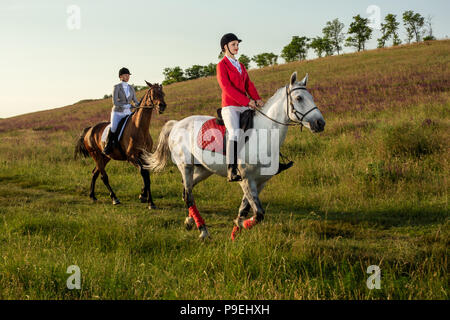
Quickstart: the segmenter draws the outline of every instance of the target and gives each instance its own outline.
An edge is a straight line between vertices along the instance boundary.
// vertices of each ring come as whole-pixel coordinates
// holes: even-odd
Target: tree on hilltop
[[[344,25],[344,24],[339,21],[340,20],[336,18],[336,19],[327,22],[325,27],[324,27],[322,31],[324,35],[324,37],[330,39],[331,42],[333,47],[333,52],[336,52],[339,56],[341,49],[342,51],[342,44],[345,38],[345,34],[343,33]]]
[[[162,83],[163,85],[167,85],[172,83],[184,81],[186,80],[183,70],[178,66],[177,66],[173,68],[165,68],[163,72],[164,77],[165,75],[165,79]]]
[[[355,47],[358,52],[365,49],[365,43],[370,39],[372,34],[372,30],[369,26],[369,18],[363,18],[359,15],[353,17],[354,21],[350,25],[348,32],[351,36],[346,39],[346,46],[351,47]]]
[[[298,60],[302,60],[306,59],[307,52],[308,48],[308,42],[311,40],[308,38],[303,36],[301,37],[297,36],[293,36],[291,42],[283,48],[281,55],[282,58],[287,62],[292,62]]]
[[[404,26],[406,30],[407,39],[405,40],[409,43],[411,43],[411,39],[415,38],[416,42],[420,42],[422,38],[424,32],[423,28],[425,24],[425,19],[418,13],[414,13],[412,10],[408,10],[403,13],[403,18]]]
[[[381,29],[382,35],[378,40],[378,48],[382,48],[385,47],[387,41],[391,38],[393,39],[393,45],[395,46],[400,45],[401,41],[398,34],[398,28],[400,23],[396,20],[396,15],[392,14],[387,14],[385,18],[385,22],[381,24]]]
[[[252,59],[257,65],[259,68],[263,67],[276,65],[277,63],[278,56],[273,53],[260,53],[262,54],[255,55]]]

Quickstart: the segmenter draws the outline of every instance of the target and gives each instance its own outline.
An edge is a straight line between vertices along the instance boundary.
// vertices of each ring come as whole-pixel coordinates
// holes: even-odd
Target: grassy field
[[[83,101],[72,106],[0,120],[0,299],[448,299],[448,250],[450,237],[448,195],[450,124],[450,40],[323,58],[249,71],[250,75],[265,100],[287,82],[292,72],[309,73],[311,91],[327,122],[324,132],[317,135],[291,128],[281,150],[295,161],[294,167],[272,179],[260,196],[267,211],[265,221],[233,242],[229,238],[241,197],[240,187],[214,175],[194,189],[197,205],[212,233],[212,240],[204,243],[197,239],[198,231],[185,232],[183,222],[187,211],[181,198],[182,187],[178,170],[172,164],[161,174],[152,174],[152,192],[160,210],[150,211],[137,200],[142,183],[138,172],[128,164],[114,161],[107,168],[112,186],[122,203],[121,207],[112,205],[105,187],[99,179],[97,190],[98,203],[92,204],[88,197],[91,172],[94,165],[91,159],[73,160],[73,149],[76,138],[83,127],[109,118],[111,100]],[[220,104],[220,91],[214,77],[165,86],[167,113],[153,117],[151,131],[154,140],[165,121],[195,114],[212,114]],[[70,290],[66,288],[67,268],[70,264],[81,267],[82,290]],[[381,267],[381,290],[369,290],[366,285],[367,269],[371,264]]]

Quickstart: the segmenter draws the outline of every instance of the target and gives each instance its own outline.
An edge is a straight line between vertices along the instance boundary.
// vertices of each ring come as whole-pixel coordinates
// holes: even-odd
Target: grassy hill
[[[189,233],[182,228],[186,210],[181,199],[180,175],[172,164],[163,174],[152,175],[152,191],[159,211],[149,211],[137,199],[142,183],[139,174],[127,163],[112,162],[107,168],[112,186],[123,204],[113,208],[106,189],[99,179],[97,190],[98,203],[92,204],[88,197],[91,171],[94,165],[91,159],[72,160],[74,143],[82,128],[110,118],[111,99],[80,102],[70,106],[0,120],[0,299],[7,299],[198,299],[448,299],[448,272],[449,218],[448,195],[450,124],[449,110],[450,84],[450,41],[435,41],[418,44],[329,57],[250,71],[250,76],[265,100],[288,81],[292,71],[310,74],[309,88],[327,123],[324,133],[317,135],[291,128],[282,151],[295,161],[294,167],[271,180],[260,196],[267,213],[264,223],[241,235],[239,241],[232,243],[229,238],[241,197],[240,187],[213,176],[194,189],[197,205],[214,237],[209,243],[199,243],[196,233]],[[169,85],[164,89],[168,106],[165,114],[153,116],[150,132],[155,140],[165,121],[195,114],[214,114],[220,103],[220,89],[214,77]],[[66,289],[67,269],[71,265],[79,265],[82,277],[82,290]],[[370,290],[366,287],[367,269],[371,265],[380,265],[381,271],[381,290]]]

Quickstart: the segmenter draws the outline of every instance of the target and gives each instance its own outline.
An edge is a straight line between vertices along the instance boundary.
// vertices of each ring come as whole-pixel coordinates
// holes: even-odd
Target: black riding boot
[[[238,142],[236,141],[228,141],[227,145],[227,149],[226,151],[227,153],[226,158],[227,156],[228,172],[227,176],[229,182],[240,181],[242,180],[242,178],[239,174],[238,170],[237,157],[238,153],[237,148]]]
[[[115,145],[115,133],[112,132],[110,128],[108,134],[107,139],[107,143],[103,151],[104,154],[109,155],[112,153]]]
[[[276,175],[292,167],[294,163],[292,162],[294,161],[290,161],[287,163],[281,163],[280,161],[279,166],[279,168],[276,174],[274,175]]]

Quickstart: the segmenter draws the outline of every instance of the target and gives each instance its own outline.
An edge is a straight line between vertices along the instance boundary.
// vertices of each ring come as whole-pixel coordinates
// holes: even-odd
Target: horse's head
[[[323,131],[325,126],[325,121],[320,111],[315,104],[312,96],[306,88],[308,79],[308,74],[299,82],[297,82],[297,72],[294,72],[291,77],[288,89],[288,115],[290,119],[295,122],[300,123],[309,128],[314,133]]]
[[[159,84],[152,84],[146,81],[145,81],[149,88],[142,102],[141,101],[141,106],[154,106],[160,115],[161,114],[163,113],[166,107],[166,104],[164,98],[165,95],[163,91],[163,86]]]

